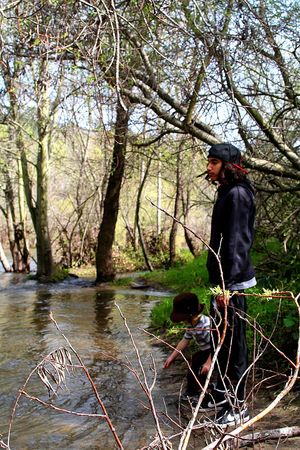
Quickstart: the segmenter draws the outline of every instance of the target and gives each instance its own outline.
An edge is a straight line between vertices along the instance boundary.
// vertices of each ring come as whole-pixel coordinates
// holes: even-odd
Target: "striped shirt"
[[[200,351],[208,350],[210,347],[210,318],[204,315],[201,315],[199,320],[197,324],[192,328],[189,328],[185,331],[184,338],[189,340],[193,338],[194,338],[199,347]]]

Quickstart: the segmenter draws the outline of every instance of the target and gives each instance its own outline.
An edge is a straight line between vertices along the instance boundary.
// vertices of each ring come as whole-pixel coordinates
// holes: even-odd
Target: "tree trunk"
[[[16,272],[29,272],[29,254],[25,237],[25,225],[24,198],[22,197],[23,189],[22,176],[20,172],[20,159],[17,162],[17,180],[18,202],[19,208],[14,207],[17,201],[15,192],[12,183],[10,173],[8,170],[4,170],[6,182],[5,190],[6,208],[6,215],[9,242],[12,259],[12,270]],[[10,132],[10,138],[14,143],[16,140],[16,136],[14,131],[11,127]],[[10,157],[7,162],[8,166],[12,168],[15,166]]]
[[[198,256],[200,252],[199,251],[198,247],[195,244],[194,240],[189,232],[185,229],[184,228],[184,233],[185,239],[187,246],[191,253],[194,257]]]
[[[181,189],[181,154],[179,151],[177,157],[176,180],[176,190],[174,208],[174,217],[178,219],[180,201]],[[169,237],[169,266],[174,265],[176,254],[176,238],[178,226],[178,222],[175,220],[173,220]]]
[[[98,242],[96,254],[96,267],[97,275],[96,282],[99,283],[113,280],[116,274],[112,259],[112,250],[115,234],[115,229],[118,215],[121,186],[124,171],[126,146],[127,140],[129,116],[129,112],[125,110],[118,100],[117,108],[117,112],[115,128],[115,136],[112,163],[104,203],[103,216],[98,236]]]
[[[21,268],[22,272],[30,272],[30,257],[26,232],[26,217],[25,206],[26,202],[22,172],[22,164],[19,158],[17,162],[18,166],[18,193],[19,215],[19,226],[15,228],[15,239],[17,243],[21,256],[22,264]]]
[[[26,245],[24,243],[24,239],[23,224],[17,220],[15,209],[15,196],[10,177],[8,171],[5,171],[6,184],[5,189],[6,211],[5,215],[7,224],[8,236],[10,250],[12,257],[12,266],[11,270],[15,272],[22,272],[29,271],[29,267],[28,263],[29,259],[29,256]],[[19,182],[18,184],[18,189],[20,189]]]
[[[139,187],[137,199],[136,206],[135,220],[138,231],[139,236],[139,240],[142,250],[145,262],[147,267],[149,271],[153,271],[153,268],[151,263],[148,257],[147,249],[144,241],[143,234],[140,222],[140,215],[139,217],[141,200],[143,190],[148,174],[152,160],[150,156],[145,170],[143,174],[141,182]]]
[[[11,180],[8,171],[5,171],[6,184],[5,185],[6,214],[5,214],[7,226],[10,251],[12,256],[12,271],[18,271],[19,261],[20,259],[18,254],[18,250],[16,245],[14,228],[15,222],[14,198],[14,195]]]
[[[191,182],[189,182],[186,186],[184,190],[182,185],[181,197],[182,203],[182,208],[184,220],[184,224],[187,225],[188,223],[188,218],[189,212],[191,208],[191,199],[190,201],[191,193]],[[199,241],[197,241],[191,233],[185,228],[184,229],[184,235],[187,246],[190,251],[194,257],[198,256],[200,254],[200,250]],[[194,164],[194,158],[191,163]]]
[[[31,202],[28,201],[28,206],[31,212],[33,211],[30,183],[27,171],[25,174],[23,165],[25,152],[24,143],[21,130],[18,126],[14,126],[10,125],[9,127],[11,140],[14,142],[19,152],[19,158],[17,158],[17,170],[18,210],[18,218],[15,213],[15,200],[13,190],[10,195],[6,195],[10,211],[8,214],[7,220],[12,222],[8,227],[10,235],[10,246],[12,254],[14,271],[21,272],[30,272],[30,258],[27,241],[26,230],[26,221],[25,204],[28,196]],[[9,70],[3,74],[8,91],[11,109],[11,114],[14,124],[20,124],[20,110],[17,97],[19,92],[19,85],[17,81],[18,77],[18,70],[10,72]],[[30,195],[25,189],[30,190]],[[9,229],[13,229],[13,232]]]
[[[290,427],[285,427],[281,428],[273,429],[266,431],[257,432],[242,436],[240,439],[236,439],[236,448],[248,447],[254,447],[255,443],[265,442],[271,440],[276,440],[279,442],[286,439],[300,436],[300,426],[292,426]],[[297,448],[292,445],[294,441],[291,441],[291,448]]]
[[[53,273],[53,264],[51,244],[48,225],[48,187],[49,165],[49,152],[50,140],[48,127],[50,111],[49,104],[49,82],[47,78],[46,62],[42,60],[40,70],[40,78],[38,81],[38,107],[37,111],[38,123],[38,135],[39,139],[37,165],[37,190],[36,213],[36,227],[35,227],[37,242],[37,276],[39,280],[43,277],[50,278]]]

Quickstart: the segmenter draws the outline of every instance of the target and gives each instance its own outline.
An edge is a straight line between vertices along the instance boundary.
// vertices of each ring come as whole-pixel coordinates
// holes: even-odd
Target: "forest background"
[[[300,56],[299,25],[299,3],[295,1],[181,1],[51,1],[1,2],[0,122],[1,156],[0,160],[1,260],[6,271],[29,271],[31,259],[36,259],[37,277],[40,281],[53,280],[61,274],[57,267],[69,268],[95,263],[97,283],[114,279],[117,269],[130,271],[160,267],[169,268],[178,263],[182,249],[188,249],[194,257],[199,255],[205,247],[193,233],[207,241],[215,188],[205,180],[206,155],[209,145],[228,140],[243,150],[244,164],[250,171],[257,193],[257,213],[255,251],[261,254],[259,270],[265,287],[297,291],[299,263],[299,182],[300,174],[299,135],[299,60]],[[12,266],[8,262],[2,247],[11,249]],[[189,228],[181,228],[175,218]]]

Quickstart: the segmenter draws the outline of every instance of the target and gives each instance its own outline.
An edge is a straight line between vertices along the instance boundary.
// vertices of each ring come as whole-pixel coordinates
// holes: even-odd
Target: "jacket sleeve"
[[[245,188],[241,186],[235,186],[229,193],[226,204],[226,220],[224,220],[223,233],[223,238],[221,246],[221,261],[223,272],[225,287],[228,288],[236,282],[239,282],[249,264],[249,254],[253,239],[253,225],[252,221],[254,204],[252,194]]]

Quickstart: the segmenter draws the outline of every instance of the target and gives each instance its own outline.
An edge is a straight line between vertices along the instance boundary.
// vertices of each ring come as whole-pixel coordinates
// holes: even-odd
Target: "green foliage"
[[[283,319],[283,329],[286,333],[285,334],[286,337],[289,336],[289,340],[291,340],[293,345],[292,344],[292,348],[296,348],[296,346],[298,339],[299,335],[298,331],[299,327],[299,318],[296,310],[292,310],[294,311],[289,311],[285,317]]]
[[[288,290],[296,293],[300,291],[300,280],[298,275],[300,270],[300,260],[299,249],[296,247],[289,251],[288,253],[284,251],[282,244],[279,240],[274,238],[265,240],[259,235],[255,243],[255,250],[252,254],[253,261],[256,268],[257,278],[259,285],[267,289],[276,289],[281,291]]]
[[[294,360],[297,346],[298,334],[298,316],[295,305],[292,299],[286,299],[266,297],[248,297],[248,312],[252,325],[256,325],[261,331],[265,337],[270,338],[278,348]],[[247,337],[250,354],[253,354],[254,344],[254,332],[258,342],[260,339],[259,332],[255,332],[253,326],[247,326]],[[271,362],[278,359],[278,353],[269,345],[264,357],[265,362]],[[263,289],[254,288],[251,292],[262,293]]]
[[[219,286],[211,288],[210,287],[210,291],[213,296],[223,295],[223,294],[228,297],[230,296],[230,291],[226,290],[222,291],[224,290]]]
[[[114,245],[113,252],[113,260],[117,273],[131,272],[140,271],[146,270],[145,262],[141,251],[134,251],[132,247],[121,248]]]

